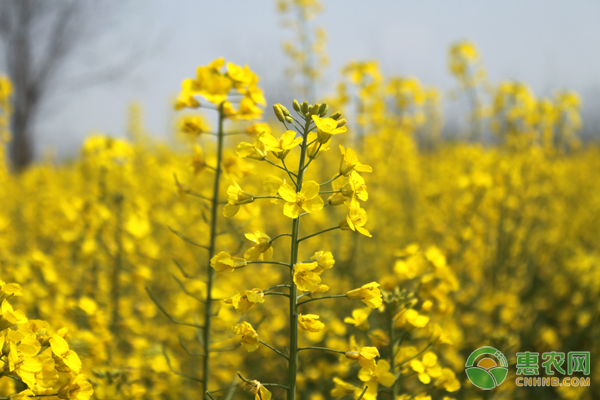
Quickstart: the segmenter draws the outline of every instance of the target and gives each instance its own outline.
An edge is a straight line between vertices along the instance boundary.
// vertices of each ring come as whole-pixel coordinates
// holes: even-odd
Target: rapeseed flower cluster
[[[23,297],[15,284],[3,284],[0,340],[3,344],[0,397],[22,398],[49,393],[53,398],[142,399],[299,397],[321,399],[472,399],[482,395],[463,375],[466,356],[483,342],[502,350],[513,364],[515,348],[541,352],[578,346],[595,353],[599,291],[597,230],[600,219],[598,148],[579,144],[581,98],[574,92],[562,91],[547,99],[537,97],[523,82],[488,83],[482,73],[482,56],[465,47],[450,62],[452,73],[467,75],[457,89],[469,97],[476,89],[480,105],[466,117],[466,141],[444,142],[441,136],[443,106],[449,98],[415,77],[383,75],[375,61],[357,61],[342,69],[337,93],[324,104],[292,103],[292,107],[275,106],[275,117],[262,121],[263,98],[257,76],[247,67],[215,60],[184,82],[174,105],[179,110],[173,124],[174,146],[151,140],[144,128],[141,106],[132,107],[125,138],[95,133],[83,142],[80,156],[64,165],[41,162],[18,174],[12,173],[3,158],[0,173],[0,268],[2,279],[27,288]],[[591,399],[599,397],[596,387],[542,390],[540,397]],[[498,398],[522,399],[538,395],[503,385],[495,391]],[[10,87],[5,82],[0,89],[0,108],[10,118]],[[494,143],[482,145],[473,133],[480,133]]]

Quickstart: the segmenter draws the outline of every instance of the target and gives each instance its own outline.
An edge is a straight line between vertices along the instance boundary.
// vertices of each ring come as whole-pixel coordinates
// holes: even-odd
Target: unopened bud
[[[333,114],[329,117],[335,120],[337,120],[341,117],[341,113],[339,112],[337,112]]]
[[[347,201],[346,197],[344,197],[344,195],[340,193],[336,193],[329,197],[327,201],[330,206],[337,206],[343,204]]]
[[[293,102],[293,109],[298,112],[302,111],[301,110],[300,105],[296,99],[294,99]]]
[[[312,106],[310,110],[311,115],[317,115],[320,107],[320,104],[317,103]]]
[[[279,104],[274,104],[273,107],[274,112],[277,118],[280,122],[284,122],[284,115],[281,108]]]
[[[292,123],[293,122],[293,118],[292,117],[288,115],[289,116],[285,116],[285,121],[289,123]]]
[[[428,300],[424,302],[421,309],[421,312],[426,313],[430,311],[433,305],[434,304],[430,301]]]
[[[285,117],[286,116],[291,116],[291,115],[285,106],[284,106],[280,104],[279,105]]]
[[[308,109],[309,105],[307,101],[304,101],[302,104],[301,109],[302,113],[306,114],[308,113]]]
[[[327,113],[328,111],[328,107],[327,103],[324,103],[319,107],[318,114],[320,117],[324,117]]]
[[[344,126],[346,123],[347,122],[346,119],[341,119],[339,120],[338,121],[337,127],[339,127],[337,128]]]

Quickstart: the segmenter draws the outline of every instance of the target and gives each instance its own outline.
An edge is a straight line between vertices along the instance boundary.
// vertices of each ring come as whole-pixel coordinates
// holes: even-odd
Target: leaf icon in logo
[[[467,375],[473,384],[478,387],[482,389],[487,389],[485,390],[493,389],[496,385],[493,377],[489,372],[479,368],[475,367],[474,368],[470,368],[466,370]]]

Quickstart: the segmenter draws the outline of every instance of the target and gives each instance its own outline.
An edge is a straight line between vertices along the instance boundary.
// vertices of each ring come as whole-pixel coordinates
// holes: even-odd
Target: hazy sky
[[[543,0],[535,1],[438,1],[324,0],[325,10],[314,22],[326,28],[329,36],[327,46],[331,64],[320,89],[321,95],[330,92],[340,68],[350,60],[378,59],[384,72],[390,74],[415,75],[424,83],[438,86],[447,91],[455,84],[446,67],[447,50],[450,44],[463,38],[477,42],[492,83],[512,79],[528,82],[536,94],[547,95],[560,88],[571,88],[583,93],[586,114],[600,114],[600,1]],[[38,154],[51,147],[63,155],[74,154],[86,134],[97,130],[120,136],[124,132],[127,106],[133,100],[144,103],[146,124],[151,132],[165,137],[170,134],[173,114],[169,107],[169,99],[178,92],[182,79],[193,76],[196,67],[222,56],[235,63],[247,64],[261,76],[262,87],[269,93],[285,93],[284,68],[289,64],[281,49],[282,39],[290,36],[290,32],[283,28],[273,0],[248,1],[236,0],[131,0],[118,10],[119,14],[101,39],[92,59],[109,62],[120,58],[132,43],[147,49],[127,78],[81,91],[63,93],[57,89],[57,99],[38,123],[37,136]]]

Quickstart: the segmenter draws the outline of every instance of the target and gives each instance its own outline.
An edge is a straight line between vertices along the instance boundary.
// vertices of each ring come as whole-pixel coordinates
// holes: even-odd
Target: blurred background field
[[[289,280],[287,272],[275,265],[253,265],[215,278],[209,293],[205,277],[212,272],[202,244],[215,242],[215,249],[241,258],[252,244],[243,234],[260,231],[274,237],[291,229],[279,206],[268,202],[245,204],[233,218],[225,219],[219,203],[216,236],[211,236],[211,195],[216,167],[222,170],[219,201],[227,202],[228,187],[235,182],[250,193],[263,193],[265,177],[287,175],[241,150],[256,147],[263,131],[277,137],[285,131],[271,110],[277,102],[292,110],[292,99],[328,104],[330,112],[342,112],[348,130],[323,147],[309,178],[323,183],[337,174],[341,157],[338,144],[355,150],[361,162],[374,170],[363,175],[369,199],[363,198],[371,238],[353,231],[336,231],[304,242],[300,259],[309,259],[316,251],[331,251],[336,265],[321,277],[335,295],[374,281],[380,284],[384,306],[371,308],[347,299],[325,300],[310,307],[326,325],[319,333],[300,332],[300,345],[350,350],[373,345],[390,366],[396,381],[391,390],[382,375],[359,375],[360,366],[334,353],[301,353],[298,374],[298,399],[358,398],[364,385],[371,385],[366,399],[599,399],[600,275],[600,182],[598,46],[600,7],[594,3],[530,2],[518,5],[450,3],[433,8],[415,4],[288,0],[250,3],[76,2],[5,1],[0,12],[3,44],[0,90],[2,147],[0,178],[0,281],[23,287],[2,286],[0,397],[25,390],[66,399],[192,399],[211,389],[214,399],[253,398],[237,385],[237,371],[258,381],[285,383],[287,363],[265,346],[248,354],[230,328],[244,320],[251,323],[264,341],[281,350],[288,346],[288,304],[269,295],[242,315],[222,300],[253,288],[268,288]],[[516,351],[591,351],[591,387],[518,388],[515,384]],[[231,81],[247,103],[236,104],[223,122],[226,135],[220,166],[216,138],[219,89],[199,95],[199,109],[185,97],[185,78],[200,80],[195,68],[210,65],[213,77]],[[56,380],[13,366],[36,355],[25,350],[26,338],[32,334],[43,348],[63,337],[81,360],[81,372],[94,391],[67,390],[80,372],[52,348]],[[470,352],[487,344],[503,351],[511,368],[506,383],[487,393],[470,384],[463,369]],[[346,206],[331,207],[302,219],[302,236],[336,226],[346,217]],[[212,316],[210,384],[202,384],[204,335],[196,326]],[[228,62],[247,67],[261,79],[241,86]],[[284,237],[273,243],[274,259],[286,259],[290,245]],[[273,398],[284,398],[284,389],[272,387]],[[30,321],[26,323],[11,309],[22,310]],[[287,165],[298,165],[297,156],[290,153]],[[204,302],[208,296],[216,300],[209,310]],[[20,361],[8,361],[18,351]]]

